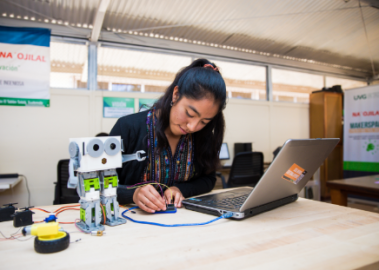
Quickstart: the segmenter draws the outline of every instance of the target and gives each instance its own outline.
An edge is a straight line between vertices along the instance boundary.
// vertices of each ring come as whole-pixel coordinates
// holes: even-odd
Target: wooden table
[[[347,198],[348,194],[364,196],[379,199],[379,175],[374,175],[370,176],[361,177],[336,180],[328,181],[326,184],[329,189],[330,187],[331,200],[333,204],[339,204],[337,205],[347,206]]]
[[[99,237],[78,233],[74,225],[61,225],[70,233],[71,241],[81,238],[79,242],[71,243],[68,249],[54,254],[39,254],[35,252],[33,238],[27,241],[7,240],[0,241],[1,269],[82,269],[207,269],[339,269],[379,269],[379,218],[378,214],[300,198],[296,202],[242,221],[220,220],[206,226],[169,228],[138,224],[129,221],[124,225],[113,227],[106,227],[106,235]],[[165,214],[153,215],[140,212],[127,214],[135,219],[168,224],[203,222],[211,220],[213,216],[182,209],[175,214]],[[78,211],[66,211],[59,215],[59,221],[73,221],[80,216]],[[12,222],[0,222],[0,231],[8,236],[18,230],[12,226]],[[48,215],[37,210],[33,220],[40,220]],[[45,209],[54,210],[59,206],[46,206]]]

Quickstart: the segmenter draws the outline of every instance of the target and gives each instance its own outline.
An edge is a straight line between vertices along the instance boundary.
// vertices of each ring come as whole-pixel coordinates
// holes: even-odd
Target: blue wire
[[[125,215],[125,213],[129,211],[140,207],[136,206],[128,209],[123,212],[122,211],[122,216],[127,219],[133,222],[142,224],[153,225],[164,227],[176,227],[189,226],[193,226],[206,225],[221,219],[224,218],[229,218],[233,215],[232,214],[231,212],[226,213],[221,216],[207,222],[202,223],[198,223],[180,224],[164,224],[152,222],[140,221],[135,220]]]

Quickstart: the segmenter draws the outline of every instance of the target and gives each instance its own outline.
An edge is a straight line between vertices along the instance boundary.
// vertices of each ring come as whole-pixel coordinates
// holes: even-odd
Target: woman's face
[[[198,131],[205,127],[216,115],[219,109],[219,105],[212,96],[204,98],[200,100],[196,100],[183,97],[178,101],[179,97],[178,87],[176,86],[174,90],[172,99],[173,103],[170,114],[170,130],[173,135],[176,136],[186,135],[188,133],[193,133]]]

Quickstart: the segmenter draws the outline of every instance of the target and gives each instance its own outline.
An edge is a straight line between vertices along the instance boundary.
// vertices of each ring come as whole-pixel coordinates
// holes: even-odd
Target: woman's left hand
[[[182,194],[178,187],[171,186],[169,190],[168,188],[164,193],[164,197],[165,195],[166,200],[169,204],[174,203],[175,207],[182,207],[182,200],[184,200],[185,199]],[[173,201],[172,203],[171,197],[171,191],[172,193]]]

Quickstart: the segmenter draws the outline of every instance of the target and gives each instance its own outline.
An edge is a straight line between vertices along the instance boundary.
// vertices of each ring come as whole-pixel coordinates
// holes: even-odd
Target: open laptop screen
[[[219,159],[222,160],[229,160],[230,158],[228,147],[227,143],[223,143],[221,147],[221,149],[219,155]]]

